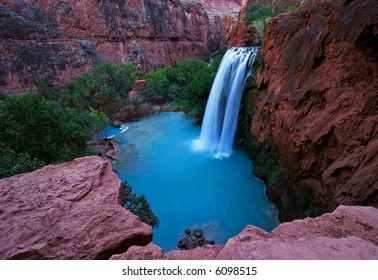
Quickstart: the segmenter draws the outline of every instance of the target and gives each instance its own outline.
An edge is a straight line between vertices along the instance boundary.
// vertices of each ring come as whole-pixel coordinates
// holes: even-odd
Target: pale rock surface
[[[121,193],[121,182],[112,171],[111,163],[96,156],[75,159],[77,160],[59,165],[50,165],[31,173],[22,174],[0,180],[0,259],[107,259],[112,255],[126,251],[131,245],[146,245],[152,240],[152,229],[138,218],[122,207],[119,202]]]

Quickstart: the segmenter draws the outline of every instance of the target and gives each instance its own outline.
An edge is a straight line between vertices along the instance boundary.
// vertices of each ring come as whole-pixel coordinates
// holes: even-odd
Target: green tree
[[[177,63],[177,78],[176,78],[179,85],[184,86],[185,86],[189,85],[192,81],[197,72],[205,68],[207,68],[210,66],[206,62],[194,59],[188,59]]]
[[[97,112],[90,114],[86,112],[79,112],[71,108],[66,108],[54,101],[45,100],[34,94],[29,93],[22,96],[12,96],[3,101],[0,101],[0,146],[2,154],[0,164],[2,176],[16,174],[19,172],[30,171],[45,164],[55,163],[67,161],[77,157],[92,154],[87,146],[87,142],[91,137],[95,130],[99,128],[100,121],[102,114]]]
[[[146,199],[144,194],[138,196],[134,193],[132,193],[132,187],[126,182],[122,182],[123,190],[123,203],[124,207],[137,216],[145,223],[149,225],[153,228],[158,227],[160,222],[157,216],[153,212],[150,205]]]
[[[287,12],[292,12],[298,9],[294,6],[282,6],[273,4],[271,5],[266,5],[256,2],[256,3],[246,6],[244,9],[245,16],[244,16],[243,20],[255,26],[261,37],[264,37],[265,32],[269,21],[275,16],[282,13]]]
[[[90,110],[89,114],[92,120],[91,124],[92,128],[93,131],[97,134],[97,138],[101,138],[99,136],[99,132],[103,129],[104,129],[107,124],[108,124],[109,120],[108,116],[103,112],[101,111],[96,110],[91,107],[90,106]]]
[[[63,95],[64,103],[82,111],[83,110],[89,111],[90,107],[104,112],[110,117],[114,112],[117,109],[127,102],[127,95],[139,74],[135,66],[129,63],[117,66],[112,62],[107,62],[97,67],[92,74],[85,73],[81,76],[77,77],[74,81],[68,84]]]
[[[199,120],[202,119],[205,112],[207,100],[212,86],[213,81],[215,77],[215,73],[210,67],[206,67],[199,70],[193,75],[192,80],[186,88],[182,97],[187,100],[188,107],[190,111],[190,115]]]
[[[18,153],[10,147],[6,147],[4,143],[0,143],[0,179],[15,175],[17,174],[29,172],[39,168],[45,165],[43,161],[33,158],[27,153]]]
[[[158,69],[153,72],[151,72],[146,75],[146,79],[148,80],[148,83],[146,87],[143,91],[142,93],[145,97],[153,102],[159,102],[157,103],[166,102],[173,99],[171,98],[173,98],[170,94],[170,88],[172,84],[170,80],[168,78],[165,69],[161,68],[159,69]],[[172,73],[169,74],[172,75]]]

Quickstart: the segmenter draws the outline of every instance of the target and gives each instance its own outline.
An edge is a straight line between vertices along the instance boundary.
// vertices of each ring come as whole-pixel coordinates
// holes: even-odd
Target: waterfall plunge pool
[[[108,127],[105,133],[109,135],[114,135],[119,144],[118,160],[113,162],[113,169],[122,181],[128,181],[132,186],[135,193],[145,195],[153,210],[160,220],[160,226],[154,230],[153,242],[167,251],[176,249],[177,242],[184,237],[184,229],[189,228],[202,228],[206,240],[214,240],[216,245],[224,245],[228,239],[238,234],[249,224],[270,231],[278,225],[278,211],[275,207],[265,196],[265,186],[263,182],[255,177],[252,172],[253,164],[242,150],[235,149],[229,157],[217,160],[211,153],[194,151],[192,143],[200,138],[200,128],[188,117],[183,113],[166,112],[148,117],[138,122],[130,123],[127,129],[120,130]]]

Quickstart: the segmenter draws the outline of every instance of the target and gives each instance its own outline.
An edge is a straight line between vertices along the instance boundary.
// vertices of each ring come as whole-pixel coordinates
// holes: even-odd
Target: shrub
[[[286,12],[292,12],[298,9],[294,6],[287,6],[269,5],[265,5],[258,2],[247,6],[244,9],[245,16],[244,16],[243,20],[255,26],[261,37],[263,37],[268,23],[270,19],[279,14]]]
[[[157,69],[156,71],[148,73],[145,78],[149,81],[142,93],[146,98],[153,102],[163,103],[169,101],[173,99],[173,97],[170,93],[170,88],[172,84],[171,83],[167,76],[168,72],[170,76],[171,75],[169,67],[167,72],[164,67],[163,69]]]
[[[97,67],[92,74],[85,73],[81,76],[77,77],[74,81],[68,84],[63,95],[64,102],[73,107],[79,110],[89,111],[90,107],[104,112],[110,117],[114,112],[114,108],[120,107],[123,103],[127,101],[127,96],[139,74],[135,66],[129,63],[117,66],[112,62],[107,62]]]
[[[207,101],[212,85],[215,75],[215,73],[212,68],[206,66],[194,73],[189,84],[185,88],[180,96],[177,98],[186,101],[183,101],[186,106],[184,110],[189,112],[190,115],[199,120],[203,118],[205,111]]]
[[[43,161],[33,158],[27,153],[18,153],[10,147],[6,147],[4,143],[0,143],[0,179],[4,178],[18,174],[32,171],[41,167],[45,165]]]
[[[157,216],[153,212],[150,205],[146,199],[144,194],[138,196],[132,192],[132,187],[126,182],[122,182],[123,190],[123,206],[127,209],[132,213],[139,217],[143,222],[149,225],[153,228],[158,227],[160,222]]]
[[[1,159],[0,164],[1,170],[1,176],[9,176],[22,172],[31,171],[46,164],[62,162],[70,160],[77,157],[92,154],[87,146],[87,142],[95,131],[101,128],[105,123],[104,115],[94,110],[90,114],[86,112],[79,112],[71,108],[66,108],[54,101],[44,100],[35,94],[28,93],[23,96],[12,96],[3,101],[0,101],[0,137]]]

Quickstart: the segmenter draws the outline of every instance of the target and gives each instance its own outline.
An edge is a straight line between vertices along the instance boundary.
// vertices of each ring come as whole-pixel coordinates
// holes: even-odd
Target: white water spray
[[[228,157],[232,153],[233,143],[236,131],[241,99],[247,78],[251,75],[253,64],[257,54],[259,47],[239,47],[228,50],[224,56],[218,70],[211,90],[207,104],[201,131],[200,139],[194,142],[194,146],[196,150],[205,151],[210,151],[214,153],[215,157],[220,158]]]

